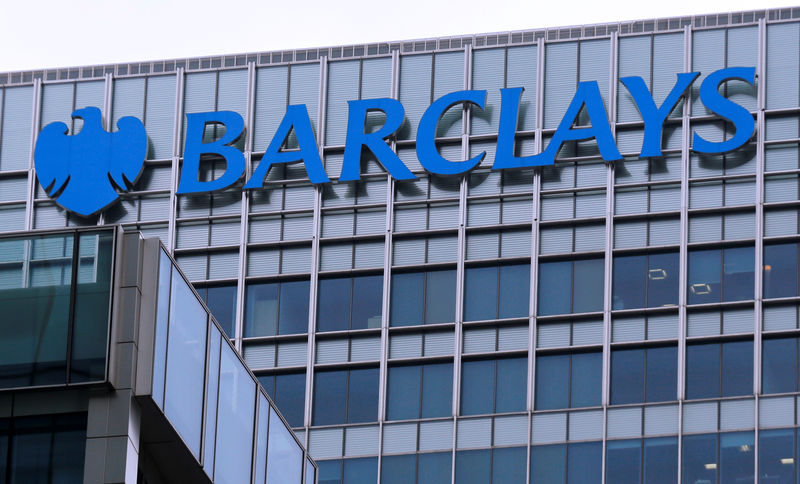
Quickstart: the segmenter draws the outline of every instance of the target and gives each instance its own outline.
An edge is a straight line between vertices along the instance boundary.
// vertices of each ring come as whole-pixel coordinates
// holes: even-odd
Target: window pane
[[[580,353],[572,355],[571,382],[571,408],[600,405],[601,399],[602,373],[602,353],[596,352],[591,353]]]
[[[463,363],[462,371],[461,406],[461,415],[487,414],[493,413],[493,405],[495,381],[495,360],[486,360],[484,361],[467,361]]]
[[[336,278],[334,279],[321,279],[319,285],[319,294],[318,298],[319,302],[317,327],[319,332],[330,331],[337,331],[349,329],[350,312],[351,304],[352,278]]]
[[[543,410],[565,408],[569,407],[569,391],[570,355],[544,355],[537,357],[536,364],[536,377],[535,404],[536,410]]]
[[[572,287],[572,264],[569,260],[560,262],[546,262],[540,263],[539,272],[538,297],[538,315],[565,314],[570,312]]]
[[[602,480],[602,442],[588,442],[568,445],[568,453],[567,484],[600,484]]]
[[[623,483],[634,484],[640,482],[641,468],[641,440],[627,440],[625,441],[611,441],[607,443],[606,483]]]
[[[619,404],[642,403],[644,396],[644,381],[645,351],[642,349],[633,349],[629,350],[616,350],[611,353],[611,405]]]
[[[274,401],[283,416],[292,427],[299,427],[303,425],[305,400],[305,373],[299,373],[295,374],[290,374],[276,375],[275,390],[275,396]]]
[[[234,328],[236,317],[237,289],[235,285],[229,286],[213,286],[207,288],[207,294],[205,301],[215,318],[222,328],[227,338],[231,338],[235,337]]]
[[[730,483],[753,482],[753,477],[755,473],[754,462],[755,457],[754,446],[754,436],[753,432],[738,432],[734,433],[723,433],[720,437],[720,445],[721,449],[720,454],[721,462],[719,479],[721,483]]]
[[[418,465],[417,484],[437,484],[446,483],[451,481],[451,452],[441,452],[443,453],[420,454],[418,457]]]
[[[514,358],[512,359],[502,359],[497,361],[497,373],[499,377],[497,381],[495,413],[520,411],[524,411],[526,407],[527,373],[527,358]]]
[[[423,365],[422,369],[423,373],[422,394],[422,418],[427,418],[449,416],[452,414],[453,363],[445,363],[443,364],[435,364]]]
[[[711,398],[720,396],[720,345],[716,343],[687,346],[687,368],[686,397],[689,399],[706,398]]]
[[[643,484],[649,484],[674,483],[678,481],[678,445],[677,437],[664,437],[658,438],[644,439],[644,471],[643,475],[644,479]]]
[[[617,310],[621,309],[640,308],[645,306],[646,287],[645,283],[648,275],[647,266],[647,257],[643,255],[637,255],[635,256],[622,256],[614,258],[613,280],[613,309]]]
[[[754,299],[754,247],[739,247],[724,249],[723,301],[749,300]]]
[[[343,479],[342,484],[352,484],[373,483],[377,481],[377,457],[368,457],[370,458],[347,459],[343,461],[344,465]]]
[[[678,304],[679,278],[679,253],[663,253],[661,254],[653,254],[648,257],[647,290],[647,307],[651,307],[674,306]]]
[[[688,304],[697,304],[721,301],[721,250],[702,250],[690,252],[688,261],[689,269],[688,282],[689,286],[688,295]]]
[[[603,311],[604,275],[604,263],[603,259],[591,259],[575,261],[574,274],[573,312],[576,313],[599,311]]]
[[[464,318],[468,321],[495,319],[497,317],[498,297],[498,267],[494,266],[492,267],[476,267],[466,269],[464,295],[465,307],[464,309],[465,313]]]
[[[759,474],[762,482],[773,482],[777,484],[792,484],[794,480],[794,472],[796,468],[795,455],[795,446],[794,429],[783,429],[779,430],[760,430],[759,435]]]
[[[739,341],[737,342],[730,342],[722,344],[722,391],[721,396],[725,397],[729,396],[746,395],[753,393],[753,341]]]
[[[308,329],[309,307],[309,295],[310,285],[309,281],[281,282],[280,297],[279,320],[279,328],[278,335],[306,333]]]
[[[445,270],[443,271],[435,271],[427,273],[427,279],[425,295],[425,323],[429,324],[450,322],[454,321],[455,314],[456,282],[456,270]]]
[[[242,482],[250,479],[251,473],[252,445],[254,430],[256,386],[245,368],[238,359],[234,350],[228,345],[223,343],[221,349],[219,392],[220,397],[217,416],[214,476],[214,482]],[[291,448],[285,443],[287,438],[292,439],[275,412],[271,412],[270,418],[271,422],[269,435],[268,458],[277,457],[288,460],[291,456]],[[269,476],[292,476],[290,465],[283,465],[285,474],[274,472],[279,469],[267,470],[268,482],[298,482],[300,481],[269,479]],[[301,468],[302,454],[295,454],[296,467]],[[282,438],[277,434],[281,430],[287,434]],[[291,445],[297,445],[292,440]]]
[[[796,391],[798,363],[796,338],[783,338],[781,339],[768,339],[763,341],[762,369],[763,387],[762,392],[766,394],[792,392]]]
[[[325,372],[319,372],[315,375],[314,380],[313,425],[323,425],[340,424],[346,422],[347,371],[329,371]],[[320,475],[324,474],[320,467]]]
[[[267,336],[277,334],[278,298],[278,289],[279,285],[276,283],[270,283],[266,284],[252,284],[247,287],[246,300],[246,307],[244,337],[255,336]]]
[[[491,482],[491,450],[460,451],[456,453],[456,467],[455,484],[486,484]]]
[[[424,291],[423,290],[425,273],[402,273],[392,275],[392,282],[391,315],[390,322],[391,326],[405,326],[423,324]]]
[[[646,387],[645,402],[651,402],[677,400],[677,347],[672,347],[648,348],[646,352]]]
[[[711,435],[695,435],[683,437],[682,467],[683,483],[700,483],[717,484],[716,472],[717,465],[717,437],[715,433]]]
[[[798,274],[798,246],[794,243],[788,244],[768,245],[764,247],[764,298],[790,297],[798,294],[797,284]]]
[[[350,370],[350,375],[348,397],[348,423],[377,421],[378,405],[378,384],[379,370],[375,368]]]
[[[351,329],[380,328],[381,324],[383,292],[383,275],[357,277],[353,278],[353,301]]]
[[[257,377],[259,382],[269,396],[274,402],[275,396],[275,375],[262,375]]]
[[[531,447],[531,476],[536,476],[536,483],[547,484],[564,484],[566,476],[566,444],[560,444],[558,445],[536,446]]]
[[[413,453],[408,455],[383,456],[381,464],[381,484],[406,484],[415,482],[416,476],[416,461],[417,456]]]
[[[418,419],[420,414],[421,368],[418,366],[401,366],[389,368],[389,379],[387,393],[388,404],[387,411],[387,418],[391,420]]]
[[[328,460],[326,461],[317,461],[318,469],[318,484],[341,484],[342,468],[342,460]]]
[[[515,448],[501,448],[493,450],[492,473],[492,484],[526,484],[526,473],[527,451],[526,447],[517,447]]]
[[[500,266],[500,287],[499,318],[525,317],[529,314],[530,294],[530,264],[524,265]]]

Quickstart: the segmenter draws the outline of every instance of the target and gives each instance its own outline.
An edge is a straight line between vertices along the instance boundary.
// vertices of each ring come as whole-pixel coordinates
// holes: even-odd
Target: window
[[[514,265],[466,268],[465,275],[464,319],[468,321],[523,317],[527,317],[529,311],[530,289],[530,264]]]
[[[755,472],[754,463],[755,458],[753,432],[736,432],[732,433],[691,435],[683,437],[682,466],[683,482],[696,483],[717,483],[724,484],[728,483],[753,482]],[[761,480],[758,482],[769,482]]]
[[[319,281],[319,304],[317,314],[317,330],[321,332],[330,331],[353,330],[372,328],[380,328],[381,324],[383,284],[383,275],[378,275],[324,279]]]
[[[602,352],[588,352],[536,356],[536,377],[535,406],[537,410],[586,407],[600,405],[601,401],[602,369]]]
[[[602,442],[584,442],[582,443],[535,446],[531,447],[531,475],[539,477],[536,482],[551,484],[600,484],[602,480]]]
[[[798,262],[800,259],[798,256],[798,251],[800,244],[796,243],[768,245],[764,246],[764,298],[792,297],[798,295]]]
[[[678,482],[678,442],[677,437],[663,437],[659,438],[611,441],[607,442],[606,459],[606,483],[651,484],[672,483]]]
[[[310,283],[306,280],[248,284],[246,295],[246,306],[244,332],[244,337],[296,334],[306,333],[308,328]]]
[[[375,368],[328,371],[320,371],[315,374],[314,383],[313,425],[330,425],[347,423],[368,422],[377,421],[378,405],[378,390],[379,370]]]
[[[526,407],[527,369],[527,358],[510,358],[508,359],[468,361],[463,362],[461,381],[461,415],[469,415],[524,411]]]
[[[780,484],[796,482],[794,477],[797,465],[795,438],[795,429],[782,429],[778,430],[759,430],[759,460],[758,467],[762,482],[772,482]]]
[[[318,484],[352,484],[373,483],[377,481],[378,466],[377,463],[377,457],[351,459],[318,461]]]
[[[407,326],[425,324],[445,323],[454,321],[455,317],[456,282],[456,270],[439,270],[435,271],[403,273],[393,274],[392,279],[390,326]]]
[[[643,349],[623,349],[611,351],[611,405],[648,402],[669,401],[677,399],[677,346],[655,347]]]
[[[766,394],[775,393],[785,393],[798,391],[798,338],[789,338],[767,339],[763,340],[762,365],[762,393]]]
[[[613,286],[613,309],[618,310],[636,308],[670,306],[678,305],[679,273],[678,275],[679,256],[677,252],[656,254],[625,256],[614,257]]]
[[[432,453],[386,456],[382,457],[381,472],[381,484],[436,484],[447,483],[451,481],[451,452],[438,452]]]
[[[726,397],[753,394],[753,341],[735,341],[733,342],[695,344],[687,346],[687,367],[686,398],[691,399]]]
[[[543,262],[539,264],[538,303],[538,315],[544,315],[603,311],[604,265],[603,259],[586,259],[571,261]]]
[[[221,285],[196,287],[197,291],[221,327],[228,338],[235,338],[235,329],[237,298],[237,288],[235,284],[230,285]]]
[[[451,416],[452,410],[453,363],[434,364],[390,367],[388,377],[387,404],[387,419],[392,420],[414,419]]]
[[[526,484],[527,449],[523,447],[515,447],[513,448],[504,448],[462,451],[456,452],[456,469],[455,484]]]
[[[295,427],[302,427],[304,422],[305,394],[306,376],[304,372],[302,373],[294,373],[271,375],[260,375],[257,377],[262,386],[278,408],[290,426]]]
[[[697,304],[743,300],[750,300],[754,298],[754,247],[733,247],[735,248],[699,250],[689,252],[688,304]]]

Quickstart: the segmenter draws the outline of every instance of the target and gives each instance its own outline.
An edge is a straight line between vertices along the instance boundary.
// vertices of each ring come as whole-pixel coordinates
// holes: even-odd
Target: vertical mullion
[[[179,179],[181,158],[180,151],[180,139],[182,131],[183,105],[183,95],[185,84],[185,72],[183,67],[177,69],[176,74],[176,83],[174,113],[173,138],[172,175],[172,186],[170,192],[170,200],[167,248],[173,256],[177,239],[176,235],[177,227],[176,223],[178,199],[176,194]]]
[[[29,148],[28,185],[26,207],[25,230],[28,231],[34,229],[34,204],[36,188],[36,177],[34,169],[34,155],[35,144],[41,117],[42,80],[39,78],[35,78],[33,83],[32,96],[32,117]]]

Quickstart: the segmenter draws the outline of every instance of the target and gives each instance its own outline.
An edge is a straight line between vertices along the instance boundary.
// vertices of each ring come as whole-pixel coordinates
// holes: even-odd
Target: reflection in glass
[[[755,473],[755,455],[754,436],[753,432],[736,432],[732,433],[724,433],[720,435],[720,456],[719,483],[728,483],[753,482]]]
[[[688,298],[689,304],[699,304],[726,301],[749,300],[754,298],[754,247],[735,247],[723,249],[694,250],[689,253]]]
[[[465,272],[464,318],[469,321],[519,317],[527,317],[530,294],[530,267],[528,263],[523,265],[511,265],[467,268]]]
[[[390,321],[390,326],[404,326],[453,322],[455,316],[456,270],[437,270],[435,271],[392,274],[392,283]]]
[[[307,333],[309,312],[309,298],[310,284],[308,280],[303,281],[289,281],[247,285],[244,330],[244,337],[295,334]]]
[[[718,465],[717,454],[717,434],[710,435],[692,435],[683,437],[682,467],[683,483],[690,483],[702,482],[712,484],[717,484],[717,469]]]
[[[626,256],[614,257],[613,287],[613,310],[649,307],[674,306],[678,304],[678,253],[661,253],[657,254]]]
[[[223,344],[221,350],[219,393],[224,397],[219,400],[217,427],[214,482],[233,484],[249,480],[252,454],[253,430],[256,385],[229,345]]]
[[[221,285],[195,288],[225,333],[226,337],[230,338],[234,337],[236,315],[237,297],[237,288],[235,284],[232,285]]]
[[[294,439],[290,431],[284,425],[277,413],[270,411],[270,416],[267,463],[267,484],[302,484],[303,460],[303,451]],[[247,470],[249,471],[249,464]]]
[[[156,319],[152,397],[163,411],[164,399],[164,385],[166,366],[167,329],[168,329],[171,282],[172,274],[172,262],[162,248],[159,252],[159,262],[158,285]]]
[[[604,265],[603,259],[583,259],[572,261],[544,262],[539,263],[538,315],[544,315],[592,312],[599,311],[603,309]]]
[[[327,331],[337,331],[373,328],[379,328],[381,323],[383,281],[383,277],[379,275],[340,278],[322,279],[319,284],[319,303],[317,317],[317,330],[322,332]]]
[[[786,244],[764,245],[764,297],[769,298],[790,297],[798,295],[798,250],[799,246],[796,242]]]
[[[291,373],[273,375],[261,375],[257,377],[259,381],[280,411],[283,416],[292,427],[299,427],[303,425],[305,396],[305,372]]]

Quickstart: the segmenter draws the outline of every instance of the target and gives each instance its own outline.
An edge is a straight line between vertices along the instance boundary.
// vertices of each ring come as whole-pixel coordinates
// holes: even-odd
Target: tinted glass
[[[491,267],[479,267],[469,268],[465,270],[464,318],[468,321],[496,319],[497,315],[498,295],[498,267],[495,266]]]
[[[574,281],[573,304],[572,312],[577,313],[600,311],[603,309],[604,277],[604,261],[600,259],[583,260],[575,261],[574,272]]]
[[[569,260],[560,262],[543,262],[539,264],[538,303],[538,314],[542,315],[561,314],[569,313],[571,306],[572,282],[572,264]]]
[[[417,473],[417,467],[416,465],[417,457],[414,453],[407,455],[403,455],[383,456],[381,464],[381,484],[406,484],[415,482]]]
[[[499,274],[500,278],[500,296],[498,318],[526,317],[529,313],[530,295],[530,264],[523,265],[501,266]]]
[[[491,450],[460,451],[456,453],[456,469],[455,482],[458,484],[484,484],[491,483]]]
[[[566,478],[566,444],[560,444],[558,445],[535,446],[531,447],[531,476],[537,476],[540,482],[547,484],[553,483],[558,484],[564,483]]]
[[[722,270],[721,251],[716,249],[711,250],[705,250],[691,251],[689,254],[688,265],[689,272],[688,277],[688,304],[697,304],[715,302],[721,301],[721,274]]]
[[[350,370],[350,375],[348,391],[348,423],[377,421],[378,405],[378,386],[379,370],[376,368]]]
[[[419,418],[420,411],[421,389],[421,366],[401,366],[389,368],[389,377],[387,393],[387,418],[391,420],[414,419]]]
[[[326,371],[324,372],[317,372],[314,377],[314,384],[313,419],[314,425],[323,425],[340,424],[346,422],[347,395],[347,371]],[[321,479],[324,473],[322,467],[319,468]]]
[[[526,447],[517,447],[515,448],[499,448],[493,450],[492,467],[492,484],[526,484],[526,473],[527,451]]]
[[[373,483],[377,481],[377,473],[378,465],[376,457],[369,457],[370,458],[347,459],[343,461],[343,477],[342,484],[352,484]]]
[[[322,332],[325,331],[337,331],[349,329],[352,289],[352,278],[336,278],[334,279],[322,279],[319,283],[319,303],[317,315],[317,330]]]
[[[341,484],[342,474],[342,460],[327,460],[325,461],[317,461],[318,471],[318,484]]]
[[[601,400],[602,372],[602,353],[580,353],[572,355],[571,382],[571,407],[582,407],[599,405]]]
[[[426,289],[425,294],[425,323],[429,324],[450,322],[454,321],[455,315],[456,281],[456,270],[445,270],[443,271],[435,271],[427,273]]]
[[[647,307],[651,307],[674,306],[678,304],[679,280],[679,253],[663,253],[661,254],[652,254],[648,256],[647,287]]]
[[[267,479],[266,484],[302,484],[303,451],[294,439],[291,431],[286,428],[277,413],[270,412],[267,465]],[[237,480],[232,482],[246,482]]]
[[[753,341],[736,341],[722,344],[722,397],[753,394]]]
[[[783,338],[779,339],[767,339],[763,341],[762,364],[762,393],[783,393],[796,391],[797,387],[798,361],[798,340],[794,338]]]
[[[422,401],[421,416],[423,418],[444,417],[452,414],[453,367],[452,363],[444,363],[440,364],[435,364],[423,365]]]
[[[643,484],[660,484],[663,482],[673,483],[678,481],[678,442],[677,437],[665,437],[659,438],[644,439],[644,459]]]
[[[251,284],[247,286],[246,295],[246,308],[244,334],[245,337],[254,336],[265,336],[277,334],[278,314],[278,307],[279,283],[267,283],[265,284]]]
[[[764,298],[790,297],[798,295],[798,245],[794,243],[788,244],[764,245]]]
[[[724,271],[723,276],[723,301],[749,300],[754,299],[754,272],[755,268],[754,249],[753,247],[726,248],[723,253],[724,262],[723,267]]]
[[[299,427],[303,425],[305,396],[305,386],[306,382],[305,373],[297,373],[295,374],[283,374],[275,376],[275,386],[274,401],[283,416],[291,427]]]
[[[656,347],[654,348],[648,348],[646,352],[646,377],[645,402],[671,401],[677,399],[677,347]]]
[[[715,435],[693,435],[683,437],[682,467],[683,483],[694,483],[699,482],[711,484],[717,484],[716,468],[718,467],[717,450],[717,436]]]
[[[432,453],[420,454],[418,457],[418,465],[417,484],[437,484],[451,482],[451,454],[448,452],[442,452],[440,453]]]
[[[231,483],[248,481],[250,477],[255,410],[254,406],[256,386],[230,346],[224,344],[221,349],[219,393],[224,397],[219,399],[217,423],[216,450],[214,472],[214,482],[224,482]],[[281,430],[286,431],[281,421],[275,416],[271,423],[270,433],[277,433]],[[273,447],[274,439],[269,437],[269,456],[283,455]],[[267,476],[274,475],[276,470],[270,470],[268,465]],[[292,482],[291,480],[283,481],[274,480],[271,482]],[[288,468],[289,456],[286,456]]]
[[[0,423],[0,428],[5,428],[6,435],[0,435],[0,470],[4,471],[0,478],[0,482],[19,483],[40,483],[77,484],[83,482],[86,440],[86,414],[66,414],[55,416],[43,416],[8,419]]]
[[[623,440],[621,441],[610,441],[607,445],[606,456],[607,460],[606,465],[606,482],[613,483],[636,483],[640,482],[641,468],[641,440]]]
[[[645,307],[646,298],[647,263],[647,257],[643,255],[637,255],[635,256],[622,256],[614,258],[613,285],[613,309],[625,309]]]
[[[686,365],[687,369],[686,384],[686,397],[690,399],[719,397],[720,393],[720,345],[715,343],[709,344],[687,345],[687,357]]]
[[[567,484],[600,484],[602,480],[602,442],[588,442],[568,445],[567,458]]]
[[[569,386],[570,364],[570,355],[543,355],[537,356],[536,365],[536,376],[535,405],[536,409],[541,410],[564,408],[569,407]]]
[[[498,413],[520,411],[524,411],[526,406],[527,372],[527,358],[514,358],[512,359],[502,359],[497,361],[497,382],[495,412]]]
[[[645,351],[642,349],[632,349],[628,350],[616,350],[612,352],[611,359],[611,404],[641,403],[644,397],[645,367]]]
[[[483,360],[481,361],[467,361],[462,364],[461,401],[461,415],[487,414],[493,413],[494,404],[495,370],[495,360]]]
[[[753,477],[755,474],[755,455],[754,436],[753,432],[737,432],[733,433],[724,433],[720,435],[720,458],[721,462],[719,476],[719,483],[728,483],[753,482]]]
[[[279,311],[279,318],[278,335],[306,333],[308,328],[309,308],[309,295],[310,285],[309,281],[293,281],[281,283]]]
[[[353,297],[351,329],[379,328],[381,324],[383,292],[383,276],[378,275],[376,276],[366,276],[353,278]]]
[[[391,304],[390,326],[405,326],[423,324],[424,297],[424,285],[425,273],[402,273],[392,275]]]
[[[228,338],[234,338],[234,328],[236,317],[237,289],[235,285],[229,286],[214,286],[206,288],[200,292],[210,310]]]
[[[780,430],[760,430],[759,435],[758,463],[759,473],[762,477],[762,482],[773,482],[777,484],[793,484],[796,465],[795,454],[795,429],[782,429]]]

